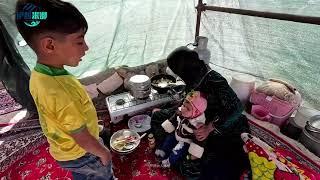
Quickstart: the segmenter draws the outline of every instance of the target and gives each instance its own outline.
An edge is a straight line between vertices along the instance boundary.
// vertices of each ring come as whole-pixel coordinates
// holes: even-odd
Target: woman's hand
[[[196,138],[199,141],[204,141],[214,129],[211,121],[208,125],[204,124],[200,124],[199,127],[198,125],[196,130],[194,130],[194,131]]]

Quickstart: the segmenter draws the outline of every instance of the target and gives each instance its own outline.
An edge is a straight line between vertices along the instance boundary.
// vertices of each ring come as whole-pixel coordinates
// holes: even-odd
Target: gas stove
[[[112,124],[113,123],[117,123],[124,119],[125,116],[132,116],[143,112],[149,109],[153,108],[158,107],[166,103],[173,101],[174,99],[171,95],[167,93],[163,94],[159,94],[156,90],[152,89],[150,94],[148,98],[144,99],[137,99],[132,96],[131,96],[129,92],[125,92],[120,94],[108,96],[106,99],[106,101],[108,108]]]

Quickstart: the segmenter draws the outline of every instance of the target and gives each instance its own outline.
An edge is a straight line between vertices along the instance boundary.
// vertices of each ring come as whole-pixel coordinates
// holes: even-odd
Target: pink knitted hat
[[[207,100],[203,97],[202,93],[199,92],[201,91],[193,91],[189,93],[188,92],[186,99],[192,105],[193,109],[192,115],[193,117],[197,117],[202,114],[206,110],[207,106]]]

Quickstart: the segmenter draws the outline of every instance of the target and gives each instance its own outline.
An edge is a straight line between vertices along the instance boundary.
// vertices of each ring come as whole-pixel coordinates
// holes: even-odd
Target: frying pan
[[[158,74],[160,75],[156,75],[151,78],[151,85],[153,89],[157,90],[159,94],[163,94],[168,92],[168,90],[172,89],[172,85],[173,87],[175,82],[176,84],[176,78],[170,75],[166,74]],[[168,85],[166,86],[159,86],[157,82],[155,82],[162,79],[167,80],[173,81],[171,82],[173,83],[168,83]]]

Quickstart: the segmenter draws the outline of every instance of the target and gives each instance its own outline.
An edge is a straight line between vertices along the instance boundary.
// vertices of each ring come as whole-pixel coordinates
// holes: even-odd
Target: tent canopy
[[[208,47],[211,52],[210,66],[217,71],[228,77],[237,73],[245,73],[253,75],[263,80],[271,77],[283,79],[295,85],[305,99],[311,106],[320,109],[319,102],[320,98],[319,84],[320,74],[319,70],[320,64],[320,26],[316,25],[276,20],[217,12],[206,11],[202,13],[200,35],[208,37],[209,41]],[[93,0],[89,1],[81,0],[67,0],[77,6],[87,19],[89,27],[86,38],[90,49],[79,66],[75,68],[67,68],[70,72],[80,78],[91,75],[111,67],[122,65],[135,66],[144,64],[165,58],[174,48],[194,41],[196,18],[197,13],[195,8],[197,0],[160,0]],[[292,0],[264,1],[242,0],[209,0],[205,2],[210,5],[243,9],[320,17],[320,0]],[[36,62],[36,57],[33,51],[27,46],[18,46],[18,42],[23,39],[17,31],[14,22],[14,10],[15,0],[0,0],[0,17],[10,35],[14,39],[13,43],[17,48],[27,66],[32,69]]]

